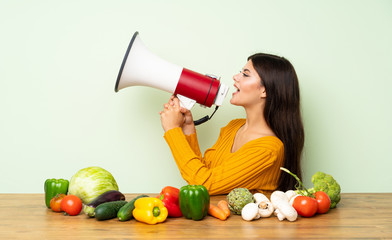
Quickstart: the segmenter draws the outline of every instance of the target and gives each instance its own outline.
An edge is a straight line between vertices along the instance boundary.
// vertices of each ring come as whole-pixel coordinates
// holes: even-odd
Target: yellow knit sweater
[[[271,136],[263,137],[253,140],[243,145],[240,149],[233,153],[231,151],[235,135],[240,127],[245,124],[246,119],[237,119],[231,121],[228,125],[222,128],[217,142],[210,148],[205,151],[204,158],[201,154],[196,133],[186,136],[179,127],[170,130],[165,133],[164,137],[168,144],[183,178],[190,184],[204,185],[208,190],[211,195],[224,194],[228,194],[232,189],[240,187],[259,192],[270,193],[277,188],[280,174],[280,168],[283,164],[284,152],[283,143],[276,137]]]

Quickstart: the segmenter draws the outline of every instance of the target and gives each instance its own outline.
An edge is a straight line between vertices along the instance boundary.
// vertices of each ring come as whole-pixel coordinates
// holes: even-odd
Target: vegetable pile
[[[264,217],[269,217],[273,214],[282,222],[285,218],[289,221],[296,221],[299,215],[303,217],[311,217],[317,214],[323,214],[328,212],[330,208],[335,208],[337,203],[340,201],[340,186],[332,176],[321,172],[318,172],[311,178],[315,188],[309,189],[305,188],[303,184],[299,178],[288,170],[284,168],[280,169],[293,176],[297,181],[299,185],[296,190],[290,190],[286,192],[278,191],[274,191],[271,195],[270,200],[264,195],[260,193],[256,193],[251,198],[250,192],[243,189],[235,189],[227,195],[227,199],[233,203],[231,210],[235,213],[241,215],[244,220],[249,221],[255,220]],[[242,203],[247,202],[245,205]]]
[[[246,221],[250,221],[269,217],[274,215],[281,221],[286,219],[291,222],[297,220],[298,216],[305,217],[311,217],[317,214],[325,214],[331,209],[336,207],[340,200],[340,186],[332,176],[321,172],[314,174],[311,180],[314,185],[314,188],[307,189],[296,175],[284,168],[280,169],[293,176],[298,182],[297,190],[281,191],[274,191],[269,198],[261,193],[252,194],[247,188],[235,188],[226,196],[226,200],[221,200],[215,205],[210,202],[210,197],[207,189],[201,185],[189,185],[183,186],[179,189],[171,186],[165,186],[157,197],[152,197],[142,194],[126,202],[126,196],[120,192],[117,184],[111,173],[99,167],[90,167],[79,170],[69,181],[64,179],[47,179],[44,184],[45,196],[45,205],[55,212],[62,212],[66,215],[73,216],[78,215],[83,211],[86,216],[101,221],[116,218],[120,221],[128,221],[132,219],[148,224],[156,224],[165,222],[167,218],[176,218],[183,217],[196,221],[200,221],[208,215],[223,221],[227,220],[232,213],[240,216]]]

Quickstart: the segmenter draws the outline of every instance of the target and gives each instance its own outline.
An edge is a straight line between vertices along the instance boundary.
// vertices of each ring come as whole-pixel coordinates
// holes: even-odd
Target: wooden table
[[[127,222],[120,222],[116,219],[104,221],[98,221],[93,218],[88,218],[83,214],[76,216],[65,216],[61,213],[55,213],[45,207],[43,194],[0,194],[0,239],[65,239],[114,239],[140,239],[144,238],[157,239],[244,239],[257,238],[272,239],[276,238],[291,239],[309,238],[314,239],[350,239],[354,238],[371,239],[392,239],[392,193],[364,194],[342,194],[342,199],[337,208],[329,211],[328,213],[310,218],[298,218],[296,222],[280,221],[275,216],[246,223],[239,215],[232,215],[227,221],[222,221],[209,216],[199,222],[182,218],[169,218],[163,223],[155,225],[149,225],[132,220]],[[215,196],[210,199],[214,203],[226,196]],[[126,194],[128,200],[140,194]]]

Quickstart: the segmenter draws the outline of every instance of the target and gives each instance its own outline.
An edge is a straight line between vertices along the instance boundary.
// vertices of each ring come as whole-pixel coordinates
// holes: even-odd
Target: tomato
[[[81,212],[82,208],[82,201],[77,196],[73,195],[66,195],[61,202],[61,209],[67,213],[68,214],[72,216],[78,215]]]
[[[299,215],[303,216],[304,217],[311,217],[316,214],[318,207],[318,205],[316,199],[310,197],[304,196],[298,196],[294,199],[293,204],[293,206]]]
[[[329,197],[326,193],[322,191],[319,191],[315,193],[316,200],[318,204],[318,206],[317,213],[322,214],[328,212],[328,211],[330,208],[331,202]]]
[[[67,195],[64,194],[57,194],[56,196],[51,199],[50,203],[50,207],[53,211],[58,212],[62,212],[61,207],[61,203],[62,199]]]

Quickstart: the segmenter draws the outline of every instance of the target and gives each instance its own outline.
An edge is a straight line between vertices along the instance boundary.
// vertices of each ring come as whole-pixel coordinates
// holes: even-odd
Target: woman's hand
[[[196,131],[193,119],[193,117],[190,110],[189,110],[185,108],[181,108],[181,111],[184,115],[184,119],[185,117],[184,123],[182,127],[183,132],[185,135],[189,135],[195,133]]]
[[[164,109],[160,113],[162,126],[165,132],[171,129],[178,127],[182,127],[185,121],[185,119],[184,115],[181,111],[181,109],[178,98],[172,96],[168,103],[164,104]]]
[[[169,101],[169,102],[164,105],[164,110],[160,112],[161,118],[161,122],[164,130],[166,133],[166,131],[176,127],[182,127],[182,130],[185,135],[189,135],[196,132],[195,127],[193,122],[193,118],[191,113],[188,109],[184,108],[183,109],[180,105],[179,99],[176,96],[172,95]]]

